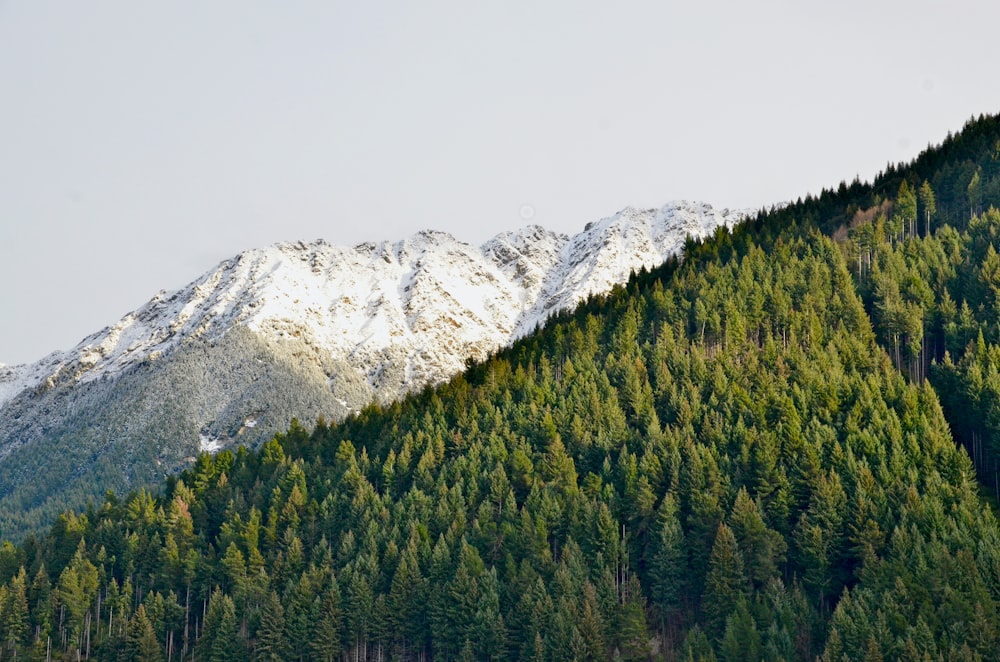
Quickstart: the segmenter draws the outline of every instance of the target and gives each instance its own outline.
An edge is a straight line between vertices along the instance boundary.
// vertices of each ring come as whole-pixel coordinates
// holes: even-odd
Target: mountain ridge
[[[511,304],[516,316],[498,315],[495,306],[478,306],[467,295],[462,302],[473,323],[498,323],[502,333],[491,339],[494,349],[534,329],[550,315],[625,280],[631,271],[655,266],[677,252],[686,237],[707,235],[721,225],[732,226],[744,212],[717,211],[710,205],[675,201],[655,210],[624,209],[587,227],[572,237],[532,225],[498,234],[477,248],[445,233],[425,229],[400,241],[365,242],[349,248],[322,241],[279,242],[267,247],[247,250],[227,259],[176,292],[162,291],[112,325],[89,335],[69,351],[51,353],[32,364],[0,365],[0,406],[25,389],[55,385],[58,381],[84,382],[116,374],[137,360],[155,360],[184,340],[207,334],[212,339],[235,323],[280,336],[298,331],[286,323],[305,325],[316,320],[315,340],[342,358],[355,357],[371,379],[383,367],[372,357],[372,345],[385,334],[427,330],[439,321],[461,326],[460,320],[428,316],[420,304],[434,304],[421,289],[442,281],[429,268],[442,258],[436,247],[459,259],[481,257],[487,269],[476,273],[475,291],[462,293],[500,295],[490,300]],[[297,262],[306,264],[314,275],[327,274],[327,284],[306,305],[279,282],[275,293],[267,293],[260,284],[279,270],[291,270],[292,284],[308,285]],[[368,293],[353,275],[375,270],[380,261],[394,268],[402,307],[386,309],[389,279],[372,280]],[[331,323],[314,304],[322,304],[319,294],[332,294],[329,312],[347,315],[361,339],[354,343],[341,332],[324,332]],[[429,381],[440,381],[462,367],[462,362],[451,361],[445,369],[430,369]],[[352,263],[352,271],[334,271],[335,258]],[[614,237],[621,235],[626,251],[612,245]],[[366,293],[364,312],[354,297]]]
[[[337,246],[322,240],[280,243],[243,252],[224,261],[176,292],[162,292],[112,325],[90,335],[68,352],[53,352],[36,363],[0,369],[0,510],[12,518],[0,521],[0,531],[16,534],[113,489],[132,489],[151,484],[193,462],[200,452],[215,452],[237,444],[255,448],[297,420],[338,420],[373,402],[386,403],[421,388],[443,382],[464,369],[469,359],[479,360],[542,325],[550,315],[626,282],[632,272],[658,265],[682,250],[687,237],[700,238],[737,223],[743,215],[702,203],[675,202],[653,210],[626,209],[593,223],[572,237],[533,226],[498,234],[478,248],[441,232],[422,231],[402,240]]]

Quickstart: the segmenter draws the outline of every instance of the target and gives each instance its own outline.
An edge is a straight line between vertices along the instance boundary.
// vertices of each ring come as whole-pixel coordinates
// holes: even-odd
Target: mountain
[[[891,168],[870,184],[855,183],[758,215],[730,231],[685,243],[684,255],[548,322],[446,382],[384,406],[374,404],[336,424],[292,425],[258,450],[208,452],[153,493],[108,494],[99,506],[60,516],[45,534],[0,547],[0,652],[11,656],[107,659],[392,659],[996,660],[1000,649],[1000,523],[980,487],[997,482],[1000,431],[1000,122],[1000,116],[980,119],[910,164]],[[224,336],[254,337],[240,326]]]
[[[238,442],[254,447],[293,420],[338,419],[374,400],[384,403],[446,379],[462,369],[469,358],[479,359],[542,325],[549,316],[626,281],[631,272],[653,267],[679,252],[687,237],[703,237],[739,221],[742,214],[701,204],[673,202],[657,210],[625,209],[569,237],[534,226],[500,234],[477,248],[441,232],[424,231],[402,241],[339,247],[322,241],[279,244],[246,252],[226,261],[175,293],[161,293],[111,326],[88,337],[70,351],[54,353],[31,365],[0,368],[0,514],[0,528],[9,535],[107,490],[144,485],[191,462],[200,450],[215,451]]]

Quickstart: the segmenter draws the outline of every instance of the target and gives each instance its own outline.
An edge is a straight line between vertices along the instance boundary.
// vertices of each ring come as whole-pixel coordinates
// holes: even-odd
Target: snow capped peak
[[[397,242],[368,242],[345,248],[322,240],[287,242],[245,251],[224,261],[177,292],[160,291],[147,303],[68,350],[26,366],[0,366],[0,406],[24,389],[112,377],[141,362],[156,361],[189,340],[218,338],[236,326],[243,326],[275,342],[302,341],[319,354],[355,369],[385,400],[459,372],[469,356],[479,358],[542,324],[548,316],[625,281],[631,272],[656,266],[681,249],[686,236],[705,237],[721,225],[732,226],[742,218],[741,212],[717,211],[708,204],[674,201],[658,209],[627,208],[587,226],[572,238],[535,224],[498,234],[478,248],[441,231],[423,230]]]

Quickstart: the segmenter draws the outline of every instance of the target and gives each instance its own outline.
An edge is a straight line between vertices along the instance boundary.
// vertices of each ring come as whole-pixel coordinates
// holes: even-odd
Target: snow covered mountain
[[[61,452],[59,487],[74,476],[99,482],[98,489],[142,484],[186,463],[200,450],[215,450],[235,443],[256,444],[286,427],[293,416],[309,423],[320,415],[335,419],[374,400],[389,401],[409,391],[442,381],[460,371],[468,358],[479,358],[542,325],[548,316],[627,280],[630,272],[652,267],[678,252],[687,236],[701,237],[739,221],[743,215],[702,204],[675,201],[657,210],[625,209],[569,238],[535,225],[500,234],[477,248],[440,232],[425,231],[398,242],[367,243],[349,248],[325,243],[285,243],[240,253],[175,293],[161,292],[146,304],[65,352],[56,352],[29,366],[0,366],[0,503],[16,494],[26,509],[41,507],[50,499],[51,487],[25,482],[39,467],[49,469],[52,450]]]

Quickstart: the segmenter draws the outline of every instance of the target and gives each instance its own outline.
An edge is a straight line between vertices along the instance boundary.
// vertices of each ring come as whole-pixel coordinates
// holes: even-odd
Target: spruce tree
[[[784,560],[784,556],[787,546],[781,534],[767,527],[762,517],[757,503],[751,499],[745,488],[741,488],[736,498],[730,518],[730,525],[737,543],[743,554],[745,568],[754,588],[760,589],[772,578],[778,576],[779,566]]]
[[[125,649],[126,659],[130,662],[162,662],[163,654],[159,643],[156,638],[152,623],[149,618],[144,605],[140,605],[129,621],[127,628]]]
[[[749,587],[743,564],[743,560],[732,529],[723,523],[719,527],[715,542],[710,557],[703,604],[706,631],[712,637],[720,640],[725,631],[726,619],[735,607],[740,598],[745,596]]]
[[[925,223],[925,236],[929,238],[931,222],[937,211],[936,199],[932,188],[928,181],[924,180],[917,192],[918,199],[922,210]]]
[[[0,641],[0,646],[6,645],[8,650],[15,651],[19,645],[23,644],[29,631],[29,613],[26,588],[26,574],[23,565],[7,584],[0,591],[0,632],[4,640]]]
[[[280,662],[288,659],[290,654],[285,637],[285,628],[284,609],[276,593],[272,590],[264,599],[261,613],[254,658],[262,662]]]
[[[198,643],[199,657],[207,662],[226,662],[237,659],[243,659],[245,651],[239,638],[238,625],[234,604],[231,598],[216,587],[210,598],[201,637]]]
[[[343,627],[343,618],[338,590],[335,583],[326,593],[323,598],[318,620],[311,645],[312,659],[324,662],[333,662],[338,659],[342,648]]]
[[[686,594],[686,580],[689,572],[685,551],[685,537],[680,522],[677,503],[673,495],[668,494],[660,505],[658,519],[658,533],[654,540],[653,556],[651,565],[652,601],[664,620],[680,611],[682,599]]]
[[[648,658],[650,637],[646,621],[645,610],[645,603],[637,577],[633,574],[624,587],[623,602],[617,620],[617,627],[616,634],[622,657],[627,660],[644,660]]]
[[[761,637],[754,619],[751,614],[745,598],[741,595],[733,612],[727,619],[726,626],[720,649],[720,657],[726,662],[757,662],[762,659],[762,652]]]
[[[917,215],[917,199],[915,194],[908,182],[904,179],[900,185],[896,200],[894,211],[894,217],[898,218],[904,232],[909,229],[911,235],[914,234],[913,224],[915,223]]]

